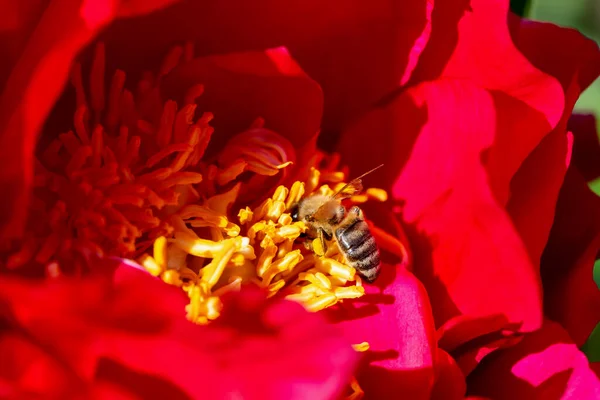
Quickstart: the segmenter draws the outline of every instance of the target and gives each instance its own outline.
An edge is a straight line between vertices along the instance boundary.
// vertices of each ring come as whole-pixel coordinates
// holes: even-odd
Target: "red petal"
[[[496,123],[508,117],[527,112],[527,108],[507,97],[497,102],[500,96],[477,88],[465,82],[441,82],[424,84],[408,91],[382,110],[375,112],[347,133],[349,140],[342,143],[342,155],[351,160],[367,159],[366,164],[384,161],[386,170],[369,178],[393,189],[393,198],[402,205],[402,218],[412,229],[411,244],[414,255],[414,272],[426,286],[432,303],[437,326],[441,326],[450,319],[462,315],[469,319],[452,327],[454,347],[477,337],[502,329],[526,331],[536,329],[541,323],[541,293],[538,275],[507,215],[498,205],[488,184],[488,177],[481,161],[482,153],[510,128]],[[381,143],[387,143],[380,151],[370,150],[381,148]],[[409,159],[405,161],[412,148]]]
[[[519,48],[535,66],[556,78],[562,86],[565,98],[565,107],[559,123],[553,131],[543,139],[536,149],[525,161],[511,182],[511,197],[507,208],[529,252],[531,258],[537,265],[549,234],[559,189],[569,163],[573,138],[565,135],[567,121],[579,95],[600,73],[600,52],[597,45],[574,30],[563,29],[551,24],[522,21],[516,17],[509,19],[512,36]],[[587,151],[592,153],[596,147],[590,146]],[[575,151],[580,151],[575,144]],[[543,175],[538,174],[543,169]],[[597,137],[595,141],[597,148]]]
[[[568,128],[574,135],[574,141],[572,161],[574,165],[587,181],[592,180],[600,176],[600,164],[598,161],[600,158],[600,144],[597,129],[597,122],[595,116],[591,114],[575,114],[569,119]]]
[[[581,92],[587,88],[600,74],[600,50],[594,41],[585,37],[577,30],[563,28],[550,23],[535,22],[521,19],[511,14],[509,18],[509,27],[511,31],[511,36],[518,48],[535,67],[557,79],[563,88],[565,100],[565,105],[562,117],[562,125],[564,126]]]
[[[512,400],[541,398],[556,399],[600,399],[600,381],[591,369],[588,361],[584,355],[571,340],[563,328],[554,322],[547,321],[541,330],[528,334],[521,343],[509,349],[498,351],[484,360],[469,378],[469,393],[500,399]]]
[[[600,198],[590,191],[584,179],[573,167],[568,172],[558,200],[555,220],[548,243],[542,259],[542,275],[545,293],[545,313],[565,327],[576,344],[582,345],[600,320],[600,292],[593,279],[593,268],[600,246]]]
[[[32,157],[39,130],[65,83],[72,61],[81,48],[95,36],[97,32],[113,19],[119,10],[119,2],[104,0],[54,0],[48,5],[35,29],[27,39],[26,48],[14,51],[21,56],[16,63],[11,65],[12,71],[1,94],[0,101],[0,158],[3,162],[3,167],[0,171],[0,191],[12,195],[4,196],[0,205],[0,239],[5,240],[18,236],[22,233],[29,188],[31,183],[33,163]],[[162,1],[152,3],[160,7]],[[151,10],[146,5],[143,11]],[[36,20],[33,16],[31,24]]]
[[[0,52],[3,56],[3,61],[0,65],[0,87],[4,87],[13,67],[25,48],[27,40],[37,24],[44,11],[47,2],[41,1],[26,1],[16,2],[9,0],[3,0],[0,5],[2,12],[0,16]]]
[[[446,400],[463,399],[467,389],[464,375],[452,357],[442,349],[437,349],[436,366],[436,380],[431,397],[432,400],[438,399],[441,400]]]
[[[70,378],[58,360],[54,359],[41,348],[14,333],[8,333],[3,330],[0,342],[0,352],[3,358],[3,362],[0,366],[0,382],[4,381],[6,385],[10,387],[11,396],[4,394],[0,391],[0,397],[5,398],[25,398],[27,394],[38,393],[44,393],[49,397],[60,397],[65,395],[70,382]]]
[[[507,209],[520,236],[528,250],[530,258],[534,263],[538,264],[550,233],[559,192],[570,160],[573,141],[572,135],[557,129],[545,137],[540,144],[527,158],[511,182],[511,196],[507,205]]]
[[[237,53],[197,58],[174,69],[166,78],[160,88],[165,98],[180,99],[188,88],[196,84],[202,84],[206,87],[203,95],[198,98],[199,109],[214,113],[215,118],[211,123],[217,132],[211,140],[211,148],[220,149],[233,135],[247,130],[258,117],[264,118],[266,127],[286,137],[297,149],[309,141],[319,130],[322,113],[323,95],[318,84],[311,79],[298,67],[285,48],[277,48],[259,52]]]
[[[350,339],[355,343],[368,342],[371,348],[365,355],[364,361],[357,378],[368,398],[384,398],[391,393],[401,393],[412,399],[429,399],[434,378],[434,365],[436,348],[432,315],[428,297],[424,287],[413,275],[402,268],[396,268],[390,265],[384,265],[381,274],[376,283],[365,287],[366,295],[351,304],[343,304],[331,314],[340,324]]]
[[[393,90],[409,76],[428,37],[432,1],[420,0],[401,2],[390,0],[377,0],[366,3],[361,0],[336,0],[332,1],[306,0],[285,1],[261,0],[250,3],[244,0],[231,1],[183,2],[160,13],[111,27],[104,36],[109,54],[113,52],[121,67],[127,70],[140,70],[148,60],[161,54],[174,43],[189,40],[194,42],[199,55],[220,54],[234,51],[259,49],[283,45],[287,46],[300,63],[324,88],[328,94],[325,99],[326,104],[325,129],[337,133],[344,123],[369,107],[382,96]],[[135,54],[129,49],[136,49]]]
[[[94,391],[99,398],[110,398],[116,386],[122,395],[171,398],[223,398],[234,393],[246,399],[304,398],[327,399],[338,395],[348,380],[355,364],[356,354],[340,334],[339,329],[325,323],[319,315],[308,313],[295,303],[276,301],[266,302],[262,293],[244,291],[227,299],[222,319],[208,327],[195,326],[184,319],[184,297],[182,292],[140,272],[135,278],[131,275],[116,286],[103,279],[55,282],[40,284],[5,279],[0,282],[1,301],[6,306],[1,310],[10,332],[34,346],[51,362],[40,366],[39,377],[49,380],[54,376],[66,375],[66,381],[51,381],[57,387],[41,386],[40,380],[27,380],[37,358],[26,358],[24,351],[3,354],[12,356],[7,365],[23,365],[20,370],[0,370],[0,377],[19,389],[33,391],[43,395],[72,391]],[[0,346],[5,346],[11,336],[3,335]],[[96,385],[111,384],[100,391]]]
[[[495,1],[475,0],[468,2],[459,0],[448,2],[441,2],[435,5],[432,22],[432,34],[413,76],[415,82],[444,77],[468,79],[480,86],[505,92],[523,101],[533,109],[543,113],[551,125],[556,124],[562,113],[564,103],[560,85],[554,79],[535,68],[517,48],[511,38],[507,21],[509,6],[508,1]]]
[[[338,133],[363,114],[377,102],[408,81],[430,36],[433,0],[402,1],[378,1],[370,2],[367,7],[363,1],[345,2],[337,5],[331,4],[331,10],[349,9],[356,14],[350,26],[330,32],[326,32],[319,40],[291,42],[290,47],[292,52],[307,73],[321,84],[325,93],[325,114],[323,130],[329,134]],[[327,147],[333,147],[335,143],[334,138],[338,135],[331,137],[322,137],[322,144]]]
[[[507,1],[497,2],[475,0],[470,2],[460,1],[436,3],[433,14],[431,37],[415,71],[412,82],[435,79],[439,77],[448,78],[467,79],[482,87],[503,92],[529,106],[527,111],[499,121],[500,125],[506,125],[502,136],[497,136],[493,145],[486,153],[486,166],[494,195],[501,204],[505,204],[510,194],[508,187],[511,179],[525,158],[540,142],[544,136],[562,120],[562,128],[581,90],[588,86],[600,72],[600,53],[596,44],[575,31],[548,24],[530,22],[508,14],[509,5]],[[527,126],[527,134],[523,133],[523,126]],[[500,96],[494,101],[504,101]]]

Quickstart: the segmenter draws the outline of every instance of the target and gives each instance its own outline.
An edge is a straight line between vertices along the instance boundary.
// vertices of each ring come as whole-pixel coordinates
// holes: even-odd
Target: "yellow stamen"
[[[352,394],[346,397],[346,400],[359,400],[363,398],[365,393],[360,386],[358,382],[355,377],[353,377],[350,383],[350,388],[352,392]]]
[[[335,295],[328,292],[327,294],[311,299],[305,302],[304,307],[309,311],[315,312],[331,306],[337,303],[337,299]]]
[[[238,216],[239,220],[242,225],[249,223],[253,218],[253,214],[252,210],[248,207],[244,208],[246,209],[241,209],[238,214]]]
[[[165,237],[162,236],[154,241],[154,260],[161,268],[165,268],[167,264],[167,241]]]
[[[368,342],[360,342],[362,343],[352,345],[353,349],[358,352],[364,352],[369,350],[370,346]]]
[[[148,272],[154,276],[158,276],[162,273],[163,269],[155,260],[155,259],[150,256],[145,254],[141,257],[140,262],[140,263]]]

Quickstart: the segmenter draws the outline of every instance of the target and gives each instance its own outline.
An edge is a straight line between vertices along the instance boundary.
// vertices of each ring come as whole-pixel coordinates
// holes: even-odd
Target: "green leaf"
[[[530,0],[511,0],[510,3],[510,8],[512,12],[520,16],[524,16],[529,13],[528,12]]]
[[[600,289],[600,260],[596,260],[593,270],[593,277],[595,282],[599,289]]]
[[[590,362],[600,362],[600,322],[594,329],[590,335],[588,339],[581,349],[586,355]]]
[[[598,323],[581,349],[586,355],[590,362],[600,362],[600,323]],[[593,274],[594,280],[600,291],[600,260],[597,260],[594,265]]]

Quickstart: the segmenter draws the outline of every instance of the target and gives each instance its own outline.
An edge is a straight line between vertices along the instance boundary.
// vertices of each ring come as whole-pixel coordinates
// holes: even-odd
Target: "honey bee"
[[[316,194],[306,197],[297,203],[292,212],[293,220],[302,221],[308,226],[306,236],[313,239],[318,238],[324,252],[326,248],[325,241],[335,239],[348,264],[352,267],[369,283],[374,282],[380,273],[381,265],[379,249],[363,216],[362,210],[357,206],[353,206],[348,211],[341,201],[361,192],[363,188],[361,178],[381,167],[381,165],[352,180],[331,196]]]

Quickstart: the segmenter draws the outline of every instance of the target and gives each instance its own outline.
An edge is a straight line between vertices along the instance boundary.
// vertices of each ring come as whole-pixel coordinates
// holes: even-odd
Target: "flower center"
[[[363,296],[364,290],[360,277],[347,261],[334,240],[329,240],[325,249],[317,239],[309,247],[303,237],[307,230],[305,222],[293,220],[292,209],[300,200],[313,195],[331,196],[345,184],[346,174],[339,166],[340,156],[317,152],[294,181],[288,173],[297,155],[288,140],[264,127],[260,118],[246,131],[234,136],[215,157],[204,157],[213,132],[210,112],[198,113],[195,101],[203,93],[203,85],[189,87],[182,105],[169,101],[161,104],[159,90],[160,79],[181,63],[190,60],[193,52],[190,46],[176,47],[169,53],[157,75],[146,73],[135,94],[125,88],[125,72],[116,71],[106,94],[104,78],[104,47],[98,45],[91,70],[89,96],[85,94],[80,64],[74,67],[72,78],[77,100],[73,130],[59,135],[40,155],[36,166],[35,185],[27,236],[5,261],[7,268],[43,267],[49,277],[82,272],[93,267],[93,257],[115,256],[137,260],[149,273],[183,289],[188,294],[187,319],[203,325],[219,317],[222,306],[220,296],[247,283],[253,283],[266,290],[270,297],[279,293],[302,304],[310,311],[318,311],[342,301]],[[264,185],[269,176],[291,184],[277,186],[271,195],[254,207],[242,205],[237,213],[231,214],[230,209],[245,199],[260,184]],[[401,242],[372,225],[371,230],[379,244],[404,258],[405,252]],[[349,199],[353,205],[372,199],[386,201],[387,195],[382,189],[369,189]],[[358,352],[369,346],[364,343],[357,347]]]

